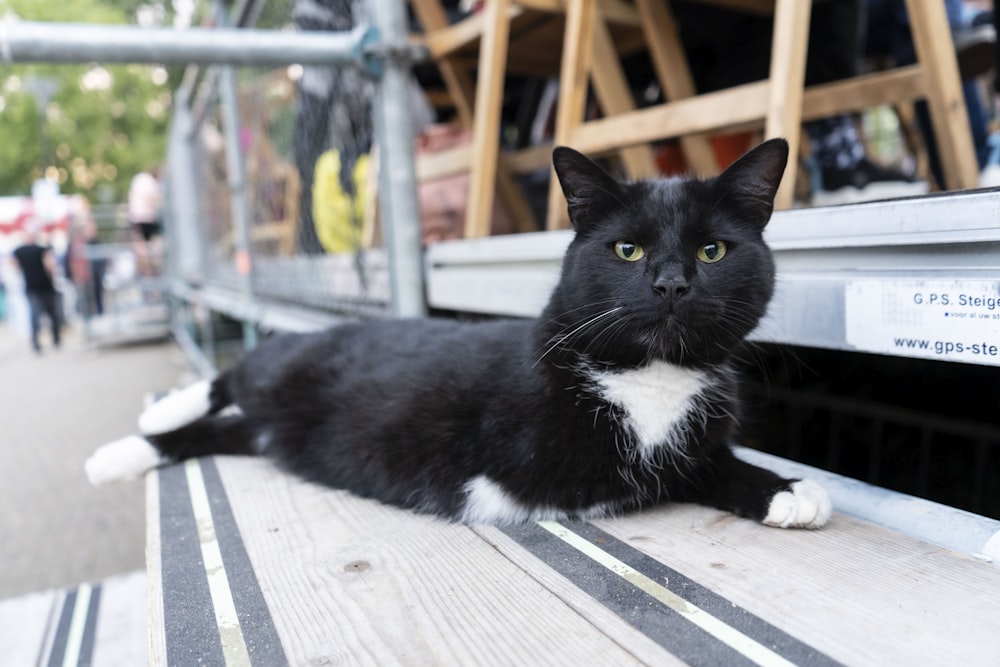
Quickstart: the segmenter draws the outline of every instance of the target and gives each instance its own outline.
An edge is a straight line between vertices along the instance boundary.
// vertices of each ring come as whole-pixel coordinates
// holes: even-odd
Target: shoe
[[[959,30],[953,36],[960,75],[963,82],[984,75],[996,66],[996,31],[993,25],[985,24]]]
[[[820,174],[821,186],[813,192],[811,202],[813,206],[829,206],[922,195],[929,192],[928,184],[923,181],[917,181],[895,170],[882,167],[872,162],[867,158],[863,158],[853,169],[821,168]]]

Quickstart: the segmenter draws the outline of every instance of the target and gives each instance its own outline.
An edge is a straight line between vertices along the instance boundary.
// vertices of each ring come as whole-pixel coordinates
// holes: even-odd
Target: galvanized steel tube
[[[72,24],[0,20],[0,61],[6,64],[24,62],[73,63],[102,62],[108,63],[223,64],[246,66],[282,66],[294,63],[304,64],[374,66],[376,62],[371,54],[366,54],[365,48],[373,39],[371,27],[361,26],[349,32],[315,33],[251,29],[209,28],[170,29],[119,25]]]
[[[396,0],[372,0],[369,6],[383,46],[389,46],[379,81],[375,103],[375,127],[379,145],[380,204],[386,245],[389,255],[393,315],[400,317],[418,317],[426,314],[420,211],[417,197],[413,149],[414,133],[411,107],[411,83],[410,62],[404,57],[392,56],[392,47],[405,45],[407,38],[405,4]]]

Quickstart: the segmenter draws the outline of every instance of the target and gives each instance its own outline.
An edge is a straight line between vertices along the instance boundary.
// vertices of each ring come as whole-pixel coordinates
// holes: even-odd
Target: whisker
[[[581,324],[571,331],[565,334],[558,334],[554,337],[555,341],[536,361],[533,367],[542,361],[550,353],[571,338],[590,326],[604,318],[608,317],[622,309],[622,305],[614,308],[604,311],[592,317]]]

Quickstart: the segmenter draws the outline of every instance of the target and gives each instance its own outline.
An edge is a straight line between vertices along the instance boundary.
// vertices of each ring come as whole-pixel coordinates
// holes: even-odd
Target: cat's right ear
[[[553,152],[553,164],[567,202],[570,221],[578,232],[588,230],[601,222],[612,209],[623,206],[626,200],[622,186],[596,163],[576,150],[563,146],[557,146]]]

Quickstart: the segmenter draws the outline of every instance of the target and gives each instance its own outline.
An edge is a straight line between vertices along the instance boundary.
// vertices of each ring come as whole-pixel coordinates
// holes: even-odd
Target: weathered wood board
[[[450,524],[299,481],[256,459],[218,457],[162,469],[151,483],[150,522],[151,605],[163,604],[154,617],[152,664],[244,664],[475,665],[786,664],[997,664],[1000,659],[1000,568],[840,514],[821,531],[780,531],[701,507],[679,505],[595,522],[544,522],[504,528]]]

